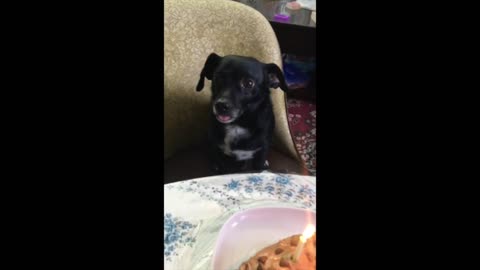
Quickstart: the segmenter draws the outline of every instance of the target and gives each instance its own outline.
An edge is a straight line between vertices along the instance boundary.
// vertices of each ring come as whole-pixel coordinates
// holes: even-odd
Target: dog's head
[[[230,55],[221,57],[212,52],[207,59],[201,74],[196,90],[201,91],[204,87],[204,79],[206,78],[212,81],[212,109],[215,116],[218,121],[225,124],[233,122],[241,116],[244,112],[248,111],[252,112],[256,110],[270,94],[270,88],[280,88],[287,92],[287,87],[282,72],[278,66],[274,64],[267,64],[260,62],[254,58]]]

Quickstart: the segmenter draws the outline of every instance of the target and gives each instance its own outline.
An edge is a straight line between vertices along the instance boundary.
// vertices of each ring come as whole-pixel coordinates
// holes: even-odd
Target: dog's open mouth
[[[222,123],[229,123],[233,121],[233,118],[231,116],[227,115],[216,115],[217,120]]]

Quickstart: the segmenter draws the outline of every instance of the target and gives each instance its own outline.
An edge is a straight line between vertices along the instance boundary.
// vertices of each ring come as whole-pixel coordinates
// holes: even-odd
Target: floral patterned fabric
[[[316,175],[316,105],[313,101],[301,100],[300,99],[288,98],[287,101],[288,119],[291,133],[298,151],[306,167],[311,175]]]
[[[307,209],[316,212],[316,187],[315,178],[310,176],[279,174],[265,172],[257,174],[241,174],[217,176],[173,183],[164,185],[165,197],[164,222],[164,264],[166,270],[179,270],[183,269],[196,270],[203,270],[212,269],[212,258],[218,234],[223,225],[233,214],[250,208],[267,207],[290,207]]]

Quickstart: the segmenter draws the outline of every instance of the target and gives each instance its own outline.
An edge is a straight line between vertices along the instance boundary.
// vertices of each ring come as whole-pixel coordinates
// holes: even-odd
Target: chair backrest
[[[232,54],[254,57],[263,62],[276,64],[281,68],[281,54],[275,34],[266,18],[254,9],[243,4],[227,0],[166,0],[164,4],[165,19],[164,28],[164,92],[165,103],[164,130],[165,146],[164,159],[167,159],[179,150],[201,142],[206,139],[208,118],[210,106],[210,81],[205,80],[205,87],[203,91],[196,93],[195,88],[205,61],[209,54],[214,52],[222,56]],[[275,148],[299,160],[289,129],[284,94],[280,89],[276,89],[271,91],[276,121],[274,140]]]

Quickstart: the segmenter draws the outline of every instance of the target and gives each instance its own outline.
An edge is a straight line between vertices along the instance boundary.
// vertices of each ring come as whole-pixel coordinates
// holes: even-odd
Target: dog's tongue
[[[228,116],[219,115],[217,116],[220,121],[225,122],[229,121],[231,118],[232,117]]]

